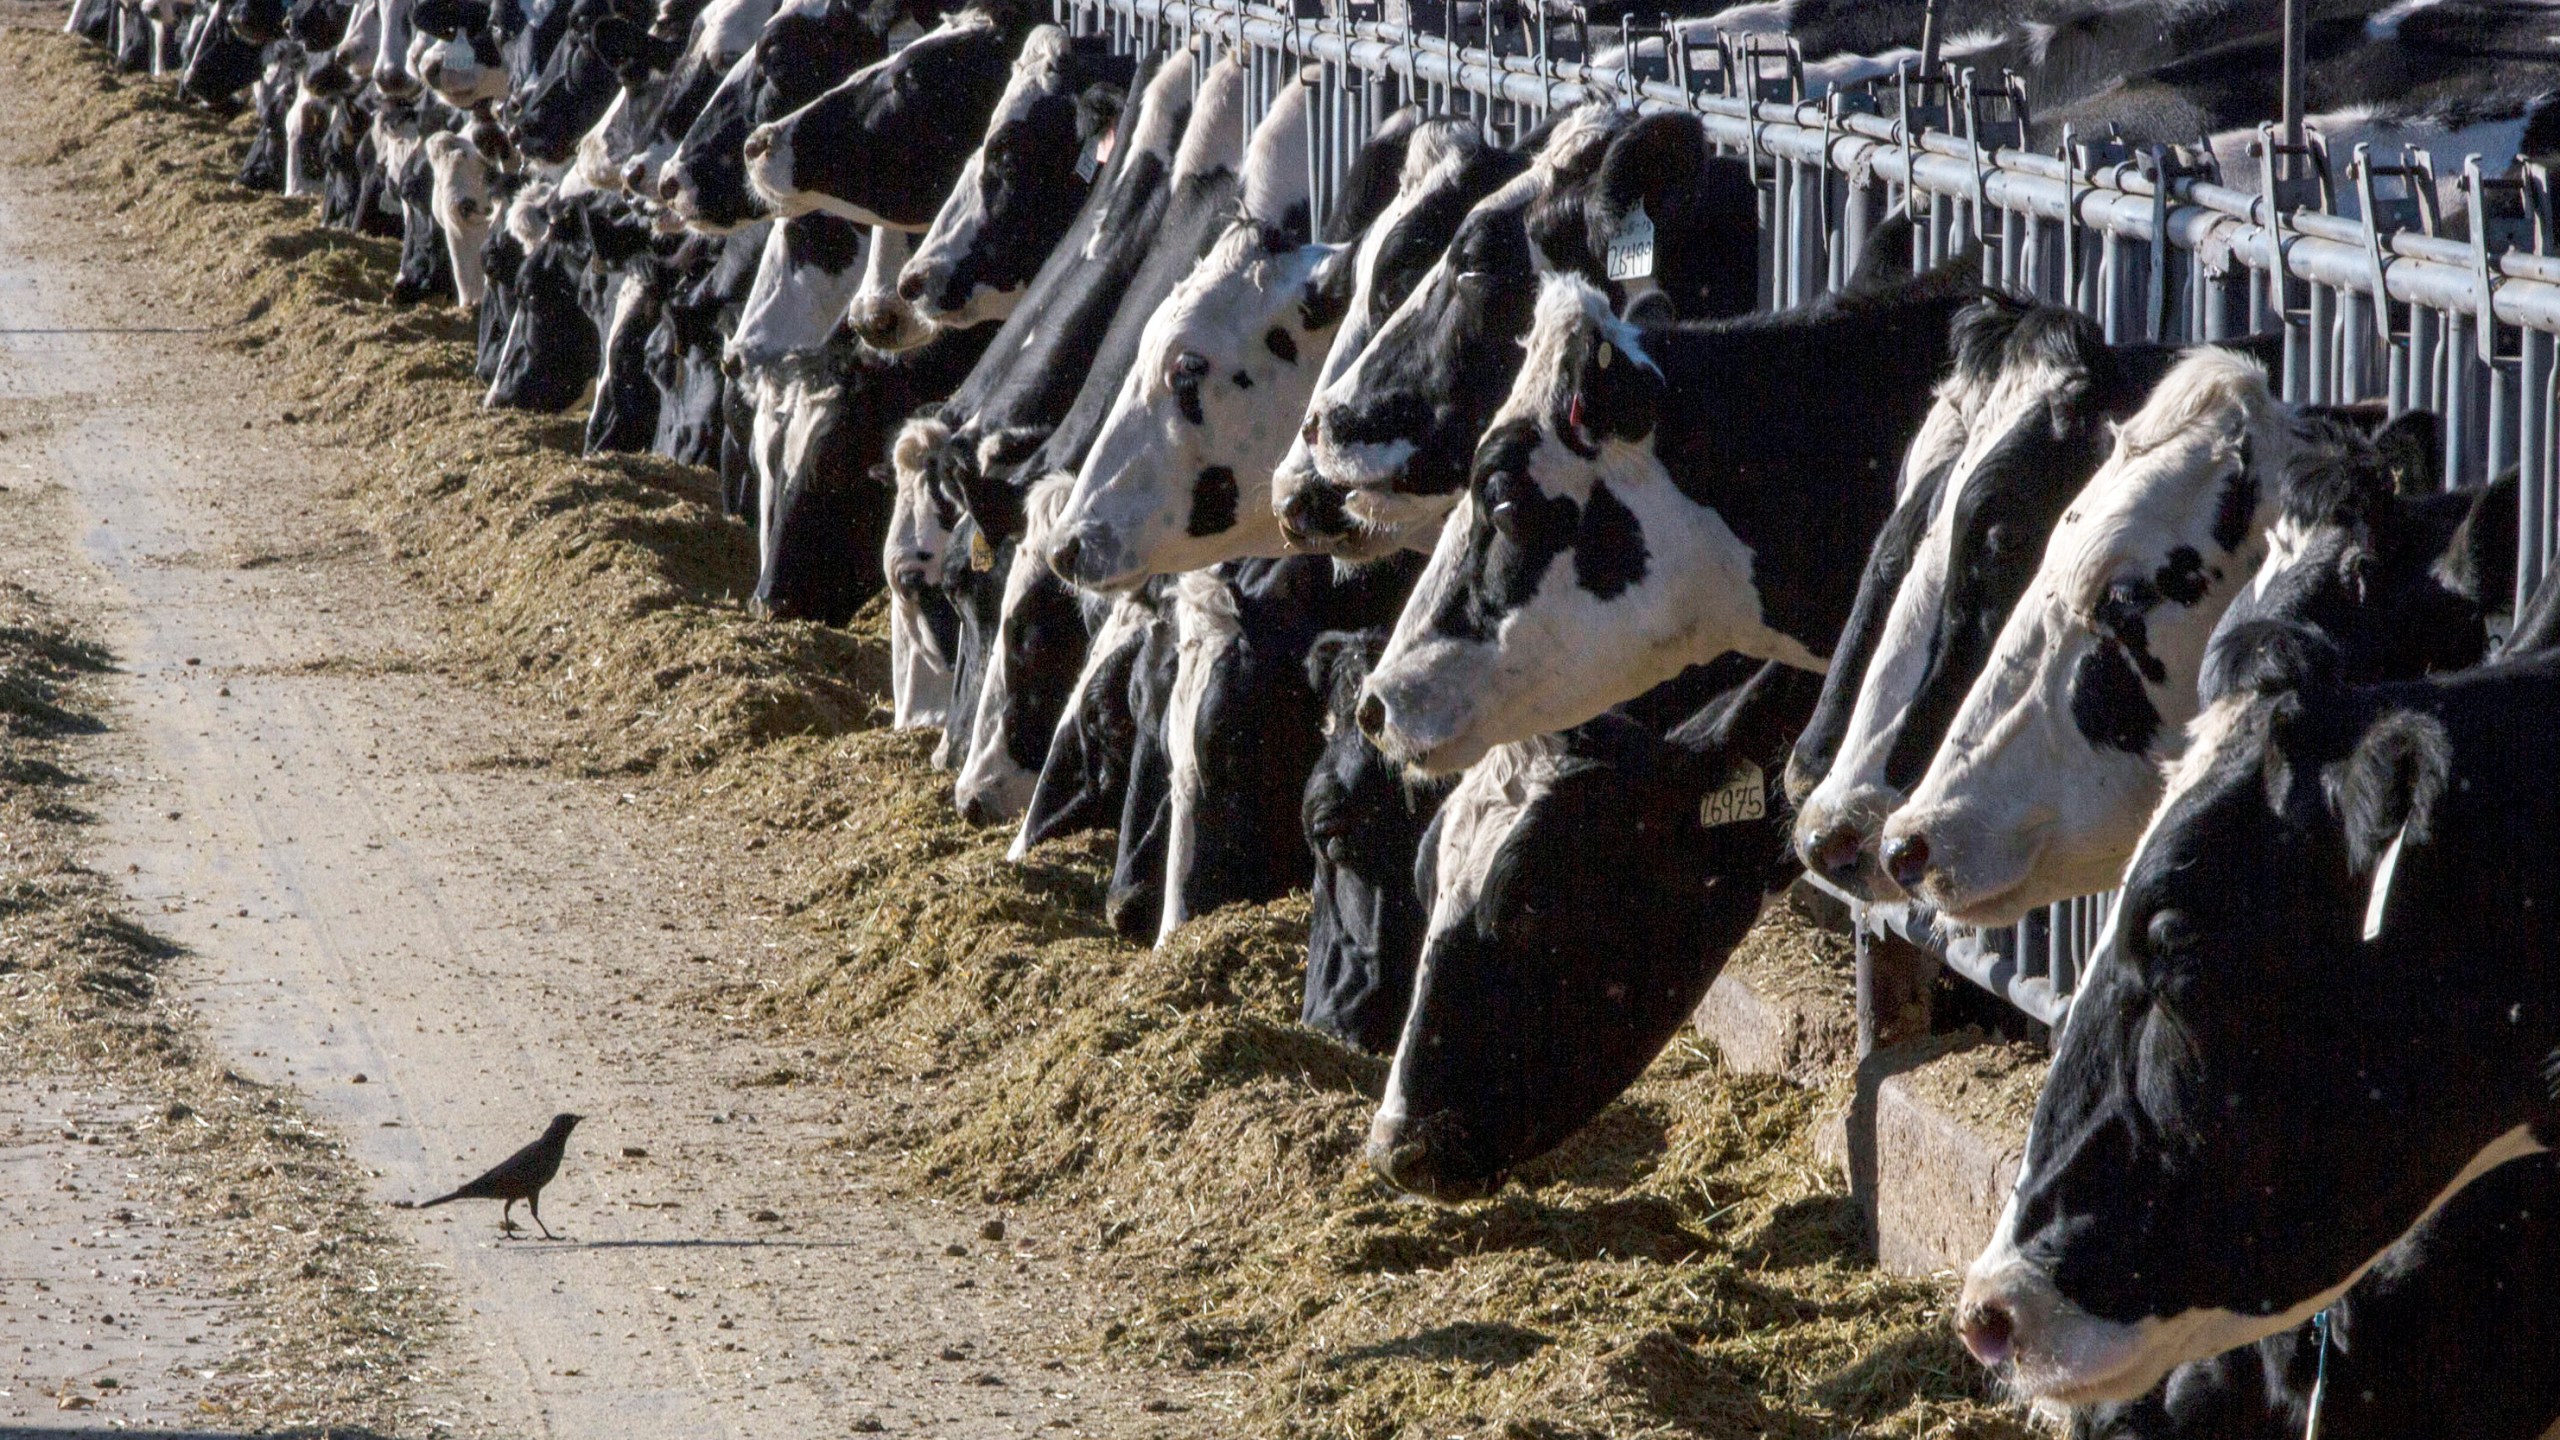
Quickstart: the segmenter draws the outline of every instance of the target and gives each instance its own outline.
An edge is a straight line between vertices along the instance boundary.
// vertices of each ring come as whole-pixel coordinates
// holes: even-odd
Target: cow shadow
[[[1346,1348],[1326,1358],[1325,1367],[1331,1370],[1376,1361],[1405,1360],[1466,1365],[1482,1371],[1516,1365],[1555,1343],[1554,1336],[1507,1322],[1459,1322],[1376,1343]]]

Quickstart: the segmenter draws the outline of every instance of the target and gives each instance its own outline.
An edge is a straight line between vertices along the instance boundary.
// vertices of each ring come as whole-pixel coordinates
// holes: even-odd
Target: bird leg
[[[527,1200],[530,1212],[543,1237],[547,1240],[557,1239],[543,1223],[539,1214],[538,1193]]]
[[[514,1225],[511,1219],[512,1205],[517,1202],[512,1198],[508,1198],[503,1201],[500,1228],[504,1239],[520,1227]]]

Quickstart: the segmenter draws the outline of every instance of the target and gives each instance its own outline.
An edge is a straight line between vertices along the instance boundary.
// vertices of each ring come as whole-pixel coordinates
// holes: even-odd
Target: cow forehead
[[[2051,574],[2051,592],[2083,615],[2105,598],[2112,581],[2132,567],[2156,568],[2182,547],[2208,553],[2219,548],[2210,536],[2227,487],[2242,475],[2243,425],[2203,425],[2129,457],[2122,447],[2076,499],[2055,529],[2041,583]]]
[[[1069,51],[1069,37],[1062,28],[1052,25],[1037,26],[1012,64],[1005,91],[990,118],[988,129],[990,136],[1007,123],[1022,123],[1038,100],[1059,91],[1065,82],[1065,61]]]

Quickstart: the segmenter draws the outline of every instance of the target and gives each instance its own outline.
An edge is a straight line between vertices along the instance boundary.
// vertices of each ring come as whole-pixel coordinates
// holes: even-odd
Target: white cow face
[[[1460,770],[1497,745],[1566,728],[1730,648],[1819,670],[1822,662],[1762,624],[1749,549],[1715,511],[1691,499],[1670,481],[1650,443],[1666,386],[1638,331],[1613,317],[1604,294],[1577,277],[1545,280],[1520,374],[1478,449],[1471,478],[1366,688],[1357,719],[1389,757],[1432,774]]]
[[[2198,672],[2215,623],[2262,561],[2284,466],[2302,441],[2295,416],[2269,393],[2263,369],[2244,357],[2207,349],[2183,359],[2117,434],[2112,453],[2057,525],[2041,563],[1920,783],[1882,831],[1881,858],[1896,884],[1962,924],[2010,924],[2036,905],[2113,886],[2161,792],[2160,766],[2179,752],[2184,725],[2198,712]]]
[[[1153,314],[1141,339],[1136,367],[1127,375],[1081,471],[1048,557],[1054,570],[1074,583],[1096,589],[1124,589],[1151,574],[1184,572],[1233,558],[1286,553],[1269,495],[1272,468],[1286,451],[1340,317],[1340,306],[1322,298],[1320,276],[1336,247],[1295,244],[1284,234],[1247,219],[1235,225]]]
[[[434,180],[432,208],[447,243],[453,269],[458,301],[465,309],[476,307],[485,295],[486,283],[481,251],[497,214],[491,182],[493,167],[465,137],[447,132],[438,132],[425,139],[426,154]]]
[[[420,29],[412,38],[407,67],[440,99],[457,110],[468,111],[503,100],[509,91],[509,78],[499,55],[480,53],[473,31],[464,31],[445,38]]]
[[[933,454],[949,437],[949,427],[939,420],[912,420],[902,428],[892,448],[895,494],[882,560],[891,606],[893,724],[899,728],[940,728],[944,723],[953,684],[952,660],[926,617],[927,596],[941,587],[953,555],[955,529],[961,516],[939,496],[930,470]]]

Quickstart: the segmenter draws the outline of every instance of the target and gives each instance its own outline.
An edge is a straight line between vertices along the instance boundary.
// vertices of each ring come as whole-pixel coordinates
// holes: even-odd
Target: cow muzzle
[[[1954,1318],[1959,1337],[1977,1361],[1993,1368],[2007,1367],[2011,1384],[2026,1396],[2075,1406],[2135,1398],[2149,1391],[2175,1363],[2174,1347],[2153,1343],[2167,1338],[2159,1322],[2130,1325],[2092,1317],[2060,1293],[2051,1280],[1998,1240],[1968,1270]]]
[[[1362,1156],[1374,1172],[1401,1191],[1445,1204],[1492,1196],[1508,1178],[1499,1170],[1488,1171],[1470,1162],[1462,1126],[1454,1115],[1443,1110],[1416,1119],[1383,1107],[1373,1119]]]

